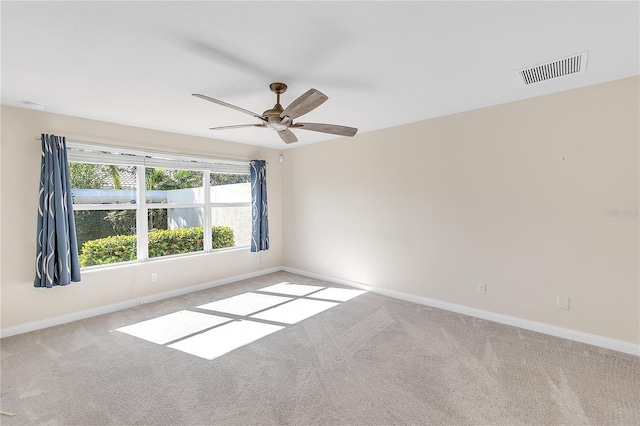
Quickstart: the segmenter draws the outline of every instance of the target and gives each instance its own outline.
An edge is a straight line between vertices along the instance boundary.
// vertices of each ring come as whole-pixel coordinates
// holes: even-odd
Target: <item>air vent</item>
[[[524,84],[527,85],[572,74],[581,73],[586,69],[587,57],[587,52],[583,52],[578,54],[545,63],[524,69],[516,71]]]

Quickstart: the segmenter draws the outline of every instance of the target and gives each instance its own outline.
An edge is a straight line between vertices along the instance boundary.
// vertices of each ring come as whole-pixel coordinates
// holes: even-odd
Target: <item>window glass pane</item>
[[[231,174],[215,173],[211,173],[210,178],[210,182],[211,186],[225,185],[241,183],[250,183],[250,174]]]
[[[76,230],[76,234],[80,256],[79,257],[81,267],[137,260],[136,249],[137,244],[136,229],[136,210],[82,210],[74,211]]]
[[[73,204],[136,204],[136,166],[111,165],[103,164],[77,163],[69,163],[72,192]]]
[[[234,246],[245,246],[250,245],[251,233],[251,205],[246,206],[232,207],[213,207],[211,210],[211,218],[213,226],[222,226],[231,228],[234,236]],[[214,238],[213,245],[214,249],[218,248]]]
[[[199,171],[183,170],[177,170],[158,168],[145,168],[146,198],[148,203],[204,203],[202,187],[203,183],[203,172]]]
[[[210,199],[212,204],[219,204],[211,208],[211,222],[213,226],[225,226],[232,229],[234,236],[234,246],[245,246],[250,245],[251,231],[251,191],[250,176],[245,174],[211,174],[210,180],[211,184],[210,191]],[[235,205],[224,206],[225,203],[234,203]],[[217,248],[214,239],[213,248]]]
[[[150,208],[148,212],[149,232],[148,239],[149,241],[148,250],[150,258],[171,255],[198,252],[204,250],[203,223],[203,208]]]

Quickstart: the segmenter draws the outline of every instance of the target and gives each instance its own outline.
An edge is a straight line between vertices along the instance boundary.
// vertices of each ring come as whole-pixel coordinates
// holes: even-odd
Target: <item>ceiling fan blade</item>
[[[205,100],[239,111],[253,116],[261,120],[266,120],[263,116],[253,112],[231,104],[200,94],[192,94],[192,96],[198,97]]]
[[[311,111],[319,106],[329,98],[317,90],[312,88],[292,102],[280,115],[282,117],[288,116],[292,119],[299,117]]]
[[[331,124],[311,123],[296,123],[289,127],[298,128],[305,130],[320,132],[338,135],[351,137],[355,135],[358,130],[357,128]]]
[[[236,128],[256,127],[260,127],[267,128],[262,124],[242,124],[240,125],[236,125],[222,126],[209,128],[209,130],[222,130]]]
[[[290,129],[284,129],[286,130],[279,131],[277,132],[280,137],[284,142],[288,144],[297,142],[298,140],[294,133],[289,130]]]

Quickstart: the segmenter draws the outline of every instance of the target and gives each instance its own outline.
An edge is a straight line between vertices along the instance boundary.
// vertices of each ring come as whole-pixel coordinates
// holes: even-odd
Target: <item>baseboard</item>
[[[376,287],[361,283],[310,272],[283,266],[282,270],[292,273],[333,283],[349,286],[394,298],[441,309],[500,323],[546,334],[633,355],[640,356],[640,345],[596,335],[515,317],[492,312],[410,294]]]
[[[147,296],[43,320],[0,329],[0,338],[8,337],[84,319],[134,307],[144,303],[150,303],[210,288],[215,287],[280,271],[284,271],[308,277],[364,290],[394,298],[496,322],[600,347],[633,355],[640,356],[640,345],[583,332],[501,314],[410,294],[381,288],[357,282],[288,267],[275,267],[231,277],[171,291]]]
[[[165,292],[142,297],[104,306],[38,321],[36,321],[12,327],[8,327],[0,330],[0,338],[8,337],[76,321],[121,310],[131,308],[146,303],[150,303],[167,299],[198,291],[264,275],[275,272],[281,271],[282,267],[274,267],[250,273],[235,276],[201,284]]]

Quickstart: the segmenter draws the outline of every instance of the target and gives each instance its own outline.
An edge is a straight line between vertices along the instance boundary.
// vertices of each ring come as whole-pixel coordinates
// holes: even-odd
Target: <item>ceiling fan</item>
[[[231,104],[200,94],[193,94],[193,96],[251,115],[261,121],[259,124],[245,124],[214,127],[209,130],[220,130],[247,127],[261,127],[275,130],[283,141],[287,144],[297,142],[297,136],[289,129],[300,129],[351,137],[355,135],[358,129],[352,127],[330,124],[293,122],[293,120],[313,110],[326,101],[328,97],[316,89],[310,89],[295,100],[285,110],[280,104],[280,95],[287,90],[287,84],[275,82],[269,86],[271,91],[276,94],[277,100],[274,107],[258,114]]]

